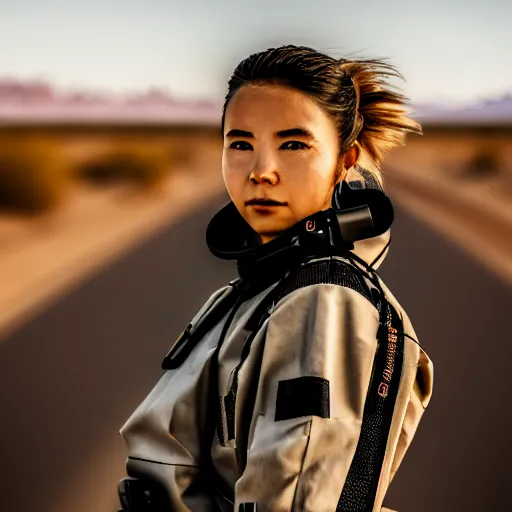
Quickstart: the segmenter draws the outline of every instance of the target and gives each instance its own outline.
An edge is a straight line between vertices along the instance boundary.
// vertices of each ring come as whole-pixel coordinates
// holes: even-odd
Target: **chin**
[[[256,233],[267,233],[271,235],[285,230],[292,226],[296,222],[290,214],[290,212],[276,210],[274,211],[270,210],[267,212],[257,212],[249,208],[244,211],[243,217],[246,221]]]
[[[278,222],[274,219],[263,219],[251,222],[250,225],[255,232],[262,236],[262,235],[267,237],[269,236],[276,237],[280,235],[280,233],[290,228],[293,224],[288,222]]]

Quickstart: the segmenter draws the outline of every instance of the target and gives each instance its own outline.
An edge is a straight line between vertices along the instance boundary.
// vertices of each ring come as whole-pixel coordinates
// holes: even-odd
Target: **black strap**
[[[391,243],[391,236],[390,234],[389,240],[381,251],[374,259],[369,265],[369,266],[373,268],[374,264],[380,259],[386,250],[387,250]]]
[[[397,311],[387,299],[382,311],[382,320],[379,328],[377,350],[372,371],[372,376],[367,393],[364,408],[360,434],[354,456],[342,489],[336,511],[341,512],[350,512],[356,510],[363,512],[371,512],[374,508],[374,504],[397,397],[401,379],[404,354],[404,341],[403,324]]]

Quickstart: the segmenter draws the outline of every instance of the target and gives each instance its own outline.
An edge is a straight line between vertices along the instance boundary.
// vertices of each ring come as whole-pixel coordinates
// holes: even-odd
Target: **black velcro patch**
[[[312,415],[326,418],[330,418],[330,406],[329,381],[321,377],[305,376],[289,380],[279,381],[278,386],[276,406],[275,421],[277,421]]]

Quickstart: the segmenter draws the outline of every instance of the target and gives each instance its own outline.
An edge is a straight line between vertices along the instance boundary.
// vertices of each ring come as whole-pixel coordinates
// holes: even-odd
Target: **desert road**
[[[236,275],[235,263],[218,260],[210,254],[203,239],[206,226],[211,217],[228,199],[222,195],[119,260],[44,311],[0,344],[0,509],[7,512],[112,512],[117,510],[116,483],[124,474],[124,448],[117,431],[161,375],[160,363],[169,346],[208,296]],[[502,512],[509,507],[508,492],[512,483],[512,443],[508,440],[512,429],[512,411],[509,389],[512,355],[512,289],[474,262],[461,250],[413,219],[397,206],[392,246],[380,273],[411,318],[421,344],[434,362],[434,394],[415,438],[386,497],[385,505],[400,512]]]

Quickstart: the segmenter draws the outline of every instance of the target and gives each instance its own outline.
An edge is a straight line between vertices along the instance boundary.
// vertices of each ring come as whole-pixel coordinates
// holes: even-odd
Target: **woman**
[[[419,344],[408,316],[375,272],[388,251],[391,231],[348,245],[334,242],[315,224],[337,199],[343,209],[347,188],[341,187],[360,172],[360,187],[382,189],[380,165],[385,151],[403,143],[406,132],[420,133],[420,126],[405,116],[404,97],[388,86],[386,76],[398,75],[392,66],[379,61],[338,60],[306,47],[286,46],[251,55],[237,66],[230,80],[222,117],[223,146],[222,171],[231,202],[212,219],[207,231],[208,246],[217,257],[236,258],[239,278],[213,293],[176,342],[164,362],[165,374],[120,431],[128,447],[127,472],[134,480],[123,481],[119,491],[125,510],[208,511],[381,511],[384,496],[411,441],[432,392],[433,365]],[[295,229],[306,221],[304,232],[313,230],[315,243],[298,247]]]

